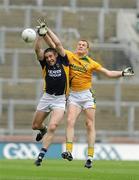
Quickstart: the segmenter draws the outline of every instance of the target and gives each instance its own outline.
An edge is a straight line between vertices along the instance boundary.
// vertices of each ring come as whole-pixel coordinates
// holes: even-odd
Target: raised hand
[[[122,76],[133,76],[134,74],[134,72],[132,68],[130,67],[125,68],[122,72]]]

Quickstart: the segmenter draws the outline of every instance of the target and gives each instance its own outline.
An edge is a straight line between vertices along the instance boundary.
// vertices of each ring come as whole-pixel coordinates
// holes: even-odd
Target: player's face
[[[88,45],[86,41],[79,41],[77,45],[76,52],[78,55],[83,56],[88,54]]]
[[[56,54],[53,52],[48,52],[44,54],[44,58],[45,58],[47,63],[51,66],[53,66],[56,62],[57,54]]]

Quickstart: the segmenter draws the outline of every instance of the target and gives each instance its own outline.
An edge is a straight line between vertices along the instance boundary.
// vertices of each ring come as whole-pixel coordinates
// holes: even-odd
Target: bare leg
[[[36,111],[33,118],[32,127],[33,130],[38,130],[43,129],[45,125],[43,123],[45,119],[48,115],[50,113],[48,113],[41,111]]]
[[[70,104],[68,108],[67,117],[67,123],[66,134],[66,138],[67,142],[73,142],[74,134],[74,129],[75,123],[77,119],[77,118],[79,115],[81,111],[81,109],[77,106],[73,104]]]
[[[86,123],[87,133],[88,149],[88,156],[87,160],[85,164],[85,167],[90,168],[92,167],[92,163],[94,152],[94,147],[96,134],[95,129],[95,109],[87,109],[85,110],[86,118]]]
[[[55,133],[56,130],[58,126],[64,115],[64,110],[62,109],[54,109],[51,113],[50,123],[49,123],[47,131],[47,135],[44,136],[43,141],[43,146],[45,149],[49,149],[48,148],[52,141],[54,137]]]
[[[36,141],[40,141],[47,132],[47,128],[45,124],[43,123],[45,119],[48,115],[50,113],[48,113],[41,111],[36,111],[33,119],[32,128],[34,130],[39,130],[41,131],[37,134],[36,139]]]
[[[47,136],[46,134],[43,138],[43,148],[41,148],[41,150],[36,161],[35,162],[36,166],[40,166],[43,158],[44,158],[45,154],[46,153],[49,146],[51,144],[54,137],[54,136],[56,129],[58,126],[63,117],[64,113],[64,110],[62,109],[54,109],[51,113],[50,123],[49,123],[48,127]]]
[[[80,114],[81,110],[79,107],[73,104],[70,104],[68,108],[67,119],[66,137],[66,152],[63,152],[61,155],[63,159],[68,159],[66,160],[72,161],[73,158],[71,153],[72,153],[73,142],[74,134],[74,129],[75,123],[79,114]]]
[[[86,123],[87,133],[87,137],[88,145],[89,147],[94,146],[95,142],[96,133],[95,130],[95,109],[87,109],[85,110],[86,118]]]

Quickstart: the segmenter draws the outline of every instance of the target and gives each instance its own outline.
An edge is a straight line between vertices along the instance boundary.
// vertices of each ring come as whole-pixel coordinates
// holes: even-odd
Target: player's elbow
[[[34,49],[36,54],[38,54],[38,48],[35,47]]]

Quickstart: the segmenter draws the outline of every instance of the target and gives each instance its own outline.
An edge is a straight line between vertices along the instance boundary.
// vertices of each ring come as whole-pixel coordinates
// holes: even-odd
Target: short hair
[[[44,50],[44,54],[49,52],[53,52],[55,55],[57,52],[55,48],[50,48],[52,47],[48,48]]]
[[[82,39],[78,41],[82,41],[87,43],[87,48],[89,48],[89,42],[87,40],[83,39]]]

